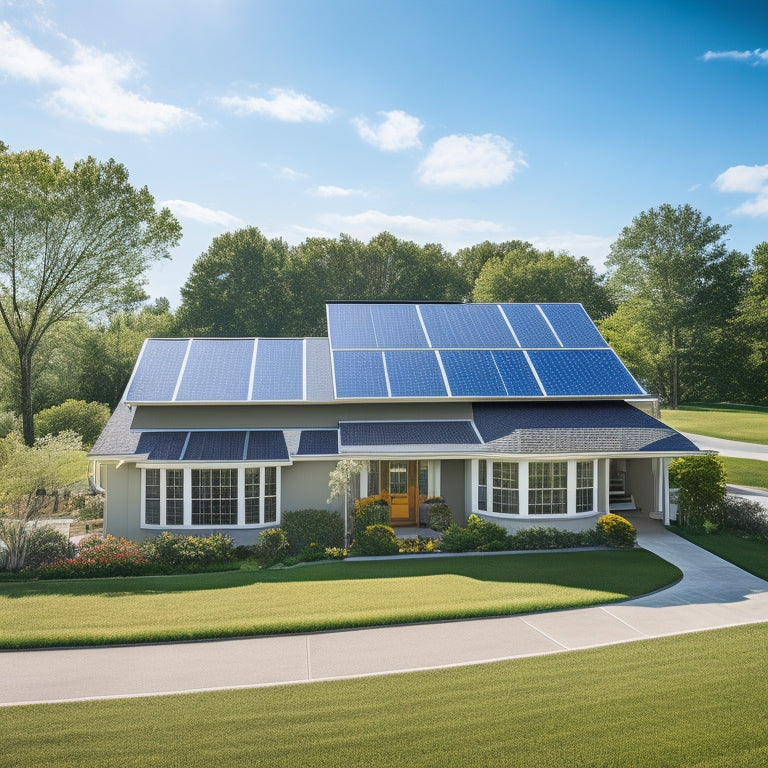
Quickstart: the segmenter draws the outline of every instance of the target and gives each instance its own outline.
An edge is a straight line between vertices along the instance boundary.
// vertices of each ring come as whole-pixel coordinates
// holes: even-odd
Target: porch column
[[[600,484],[601,492],[599,502],[599,511],[606,515],[610,510],[610,458],[600,460],[600,470],[601,480]]]
[[[665,526],[670,524],[670,499],[669,476],[668,470],[669,470],[670,459],[664,457],[661,461],[662,465],[663,491],[663,500],[664,522]]]

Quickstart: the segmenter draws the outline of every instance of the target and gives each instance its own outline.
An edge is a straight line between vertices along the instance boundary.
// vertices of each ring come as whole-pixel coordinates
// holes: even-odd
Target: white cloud
[[[527,165],[521,153],[513,149],[512,144],[501,136],[490,134],[478,135],[452,135],[442,138],[435,143],[419,167],[419,176],[422,183],[440,186],[453,186],[467,189],[496,186],[508,181],[520,168]]]
[[[288,167],[284,167],[279,171],[278,176],[286,180],[293,181],[307,177],[307,174],[300,172]]]
[[[162,132],[202,121],[194,112],[169,104],[147,100],[142,96],[125,88],[123,83],[138,76],[140,70],[130,57],[102,52],[65,38],[73,49],[69,61],[60,61],[35,45],[30,40],[15,32],[6,21],[0,24],[0,71],[14,78],[49,88],[45,102],[51,109],[64,116],[85,122],[107,130],[145,135]]]
[[[227,229],[239,228],[245,226],[245,222],[237,217],[224,211],[210,209],[193,202],[181,200],[166,200],[159,205],[169,208],[174,214],[180,218],[193,220],[205,224],[218,226]]]
[[[260,114],[279,120],[287,122],[321,122],[327,120],[334,111],[328,106],[290,89],[273,88],[269,92],[270,98],[233,96],[219,98],[220,103],[239,115]]]
[[[320,185],[311,190],[314,195],[325,198],[340,197],[346,197],[363,194],[362,190],[346,188],[330,185]]]
[[[750,194],[756,196],[751,200],[746,201],[731,211],[733,214],[754,217],[768,216],[768,164],[760,166],[733,166],[718,176],[714,183],[715,188],[720,192]]]
[[[377,112],[385,119],[377,125],[371,125],[367,119],[362,117],[354,119],[352,123],[356,128],[361,138],[379,149],[386,151],[398,151],[421,146],[419,135],[425,125],[418,118],[400,110]]]
[[[768,63],[768,49],[758,49],[753,50],[741,51],[734,50],[724,51],[707,51],[702,57],[703,61],[718,60],[729,60],[749,62],[755,64],[764,63]]]
[[[539,250],[566,251],[576,258],[585,257],[598,271],[602,271],[612,243],[615,238],[570,233],[566,234],[552,234],[533,237],[526,239]]]

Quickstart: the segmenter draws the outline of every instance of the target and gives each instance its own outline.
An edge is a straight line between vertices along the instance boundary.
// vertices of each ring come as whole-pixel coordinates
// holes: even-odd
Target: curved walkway
[[[619,604],[519,616],[305,634],[187,643],[0,652],[0,705],[159,695],[208,690],[244,688],[301,683],[456,666],[554,653],[743,624],[768,622],[768,584],[665,530],[658,521],[635,517],[640,545],[682,568],[685,577],[673,587]]]
[[[711,437],[690,433],[682,433],[686,437],[692,441],[696,446],[702,450],[714,450],[724,456],[762,460],[768,461],[768,445],[758,444]]]

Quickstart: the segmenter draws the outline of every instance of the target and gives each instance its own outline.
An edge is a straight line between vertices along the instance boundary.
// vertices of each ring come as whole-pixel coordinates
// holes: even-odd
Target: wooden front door
[[[393,526],[404,525],[416,525],[418,518],[418,492],[417,461],[389,461],[382,463],[382,488],[388,492],[391,511],[391,522]]]

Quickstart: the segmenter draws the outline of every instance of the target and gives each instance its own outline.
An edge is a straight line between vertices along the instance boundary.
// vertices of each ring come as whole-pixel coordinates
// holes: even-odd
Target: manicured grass
[[[680,431],[725,439],[762,444],[768,444],[768,411],[724,404],[717,406],[683,406],[677,410],[662,409],[661,420],[670,426]]]
[[[17,582],[0,584],[0,647],[8,648],[189,639],[305,631],[431,620],[511,614],[605,603],[652,591],[680,579],[680,570],[645,550],[633,550],[411,559],[388,561],[326,563],[292,569],[155,577],[77,580],[49,582]]]
[[[768,489],[768,461],[721,456],[719,457],[725,466],[727,473],[727,482],[733,484]]]
[[[768,580],[768,541],[749,534],[745,534],[729,531],[719,531],[713,534],[698,532],[689,529],[672,526],[670,530],[716,555],[761,578]]]
[[[765,662],[766,624],[760,624],[542,657],[436,671],[306,685],[164,697],[0,708],[0,728],[4,737],[3,765],[12,768],[32,766],[211,766],[366,766],[434,766],[464,768],[468,766],[589,767],[748,768],[768,764],[768,666]]]

